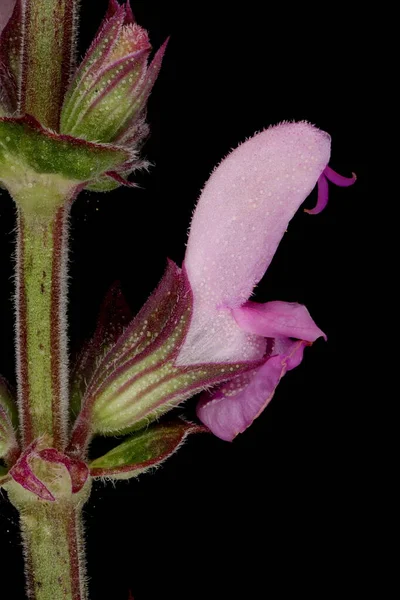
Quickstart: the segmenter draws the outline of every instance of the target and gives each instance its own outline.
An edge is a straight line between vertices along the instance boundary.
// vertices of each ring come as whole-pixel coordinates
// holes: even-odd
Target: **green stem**
[[[87,594],[83,543],[82,508],[69,500],[52,503],[37,501],[31,502],[20,507],[20,518],[21,530],[25,551],[26,586],[28,598],[35,600],[87,600]]]
[[[18,403],[23,452],[38,437],[43,448],[55,448],[62,452],[66,445],[68,433],[68,370],[66,309],[67,297],[67,245],[69,208],[78,190],[74,185],[56,178],[40,177],[29,185],[14,186],[10,191],[16,202],[18,214],[16,268],[16,307]],[[31,475],[27,467],[50,489],[56,500],[51,502],[42,499],[11,478],[3,484],[9,495],[9,499],[19,511],[24,550],[27,593],[31,600],[87,600],[81,514],[81,507],[89,496],[90,486],[89,479],[80,493],[72,493],[70,475],[63,465],[51,463],[31,455],[25,467],[28,484]]]
[[[21,111],[35,116],[43,125],[54,129],[58,129],[62,100],[68,85],[75,58],[76,28],[78,0],[24,0],[24,54],[21,99]]]
[[[66,313],[66,297],[67,229],[68,209],[63,205],[42,214],[22,208],[18,208],[17,273],[17,292],[16,297],[17,319],[17,361],[19,405],[24,448],[36,438],[46,434],[52,438],[54,447],[62,450],[66,443],[68,420],[68,375]]]

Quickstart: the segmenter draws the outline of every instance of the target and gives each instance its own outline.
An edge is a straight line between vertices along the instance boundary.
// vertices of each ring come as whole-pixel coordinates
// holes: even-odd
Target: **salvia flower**
[[[282,374],[300,364],[305,346],[325,335],[314,323],[305,307],[295,303],[271,302],[264,305],[248,301],[255,285],[259,282],[269,265],[293,215],[318,182],[319,186],[318,209],[327,203],[327,178],[341,185],[350,185],[356,178],[341,178],[327,166],[330,156],[330,136],[307,123],[284,123],[260,133],[236,149],[217,168],[204,188],[193,217],[185,260],[185,264],[194,298],[192,321],[177,361],[181,365],[190,365],[200,362],[236,361],[262,359],[263,365],[232,380],[212,394],[203,396],[198,406],[198,416],[215,434],[224,439],[230,440],[249,426],[270,400]]]
[[[260,133],[237,148],[217,167],[203,190],[193,217],[183,269],[169,262],[165,275],[154,293],[118,339],[112,343],[98,362],[89,357],[97,355],[95,336],[75,374],[73,385],[77,417],[68,451],[76,457],[81,456],[93,435],[136,432],[128,445],[139,443],[141,430],[194,394],[212,388],[202,396],[198,405],[198,417],[209,429],[222,439],[230,440],[246,429],[271,399],[281,377],[301,362],[305,347],[325,335],[312,319],[306,308],[299,304],[278,301],[260,304],[249,300],[255,286],[260,281],[269,265],[293,215],[318,182],[319,192],[317,206],[327,202],[326,178],[348,186],[354,179],[341,178],[327,166],[330,156],[330,136],[307,123],[282,123]],[[98,468],[105,474],[105,465],[117,458],[113,453]],[[128,464],[124,472],[134,472]]]

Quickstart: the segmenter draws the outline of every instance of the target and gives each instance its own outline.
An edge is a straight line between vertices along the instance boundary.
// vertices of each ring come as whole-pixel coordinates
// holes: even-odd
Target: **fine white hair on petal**
[[[319,177],[327,165],[330,157],[330,136],[307,122],[290,123],[285,122],[263,131],[240,145],[221,162],[205,185],[192,219],[185,260],[186,267],[194,298],[194,313],[190,329],[178,361],[193,363],[198,352],[203,356],[207,346],[207,354],[214,348],[219,360],[251,359],[253,353],[248,346],[252,339],[247,335],[241,352],[240,348],[244,334],[236,329],[226,309],[240,306],[249,298],[255,285],[260,281],[271,261],[292,217],[315,186]],[[228,339],[216,339],[229,331]]]

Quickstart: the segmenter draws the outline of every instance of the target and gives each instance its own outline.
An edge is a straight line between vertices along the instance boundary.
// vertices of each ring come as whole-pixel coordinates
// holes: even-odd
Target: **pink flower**
[[[315,212],[320,212],[327,202],[327,180],[331,179],[340,185],[349,185],[356,180],[339,177],[327,166],[330,156],[330,136],[305,122],[281,124],[259,133],[232,152],[216,169],[205,186],[193,216],[185,260],[185,264],[194,299],[192,322],[177,360],[178,365],[264,359],[262,366],[232,380],[216,391],[201,398],[198,407],[198,417],[218,436],[229,441],[249,426],[269,402],[281,377],[301,362],[304,349],[324,334],[313,321],[305,307],[295,303],[273,302],[262,305],[248,301],[256,284],[261,280],[271,261],[292,217],[318,182],[320,194]]]

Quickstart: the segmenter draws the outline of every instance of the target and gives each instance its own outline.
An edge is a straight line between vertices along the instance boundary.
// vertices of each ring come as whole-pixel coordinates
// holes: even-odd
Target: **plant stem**
[[[27,597],[33,600],[87,600],[83,538],[82,515],[81,505],[71,501],[71,499],[59,500],[53,503],[35,500],[22,505],[16,504],[20,511],[20,520],[24,549]],[[11,493],[9,499],[14,500]]]
[[[75,52],[78,0],[24,0],[24,54],[22,84],[20,103],[21,112],[25,112],[36,117],[43,125],[55,129],[57,128],[63,96],[68,85],[75,60]]]
[[[68,408],[68,375],[66,313],[66,298],[67,228],[68,208],[63,205],[43,214],[18,208],[17,277],[16,308],[17,312],[17,368],[18,372],[20,417],[22,421],[23,443],[25,447],[38,437],[47,434],[51,436],[54,448],[63,449],[66,440],[68,420],[67,412]]]
[[[66,309],[67,297],[67,245],[69,208],[78,191],[77,186],[60,178],[40,176],[28,185],[16,186],[10,190],[17,204],[18,216],[16,264],[16,335],[18,403],[23,453],[33,441],[38,440],[40,448],[55,448],[62,453],[66,445],[68,434],[68,370]],[[31,600],[86,600],[87,596],[81,514],[81,510],[90,493],[90,479],[81,491],[72,493],[70,472],[61,464],[55,464],[34,456],[28,459],[29,467],[51,491],[56,501],[43,500],[11,478],[4,485],[10,500],[19,512],[24,550],[27,593]],[[31,475],[27,473],[27,483]]]

